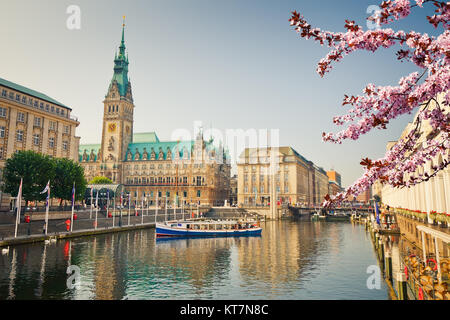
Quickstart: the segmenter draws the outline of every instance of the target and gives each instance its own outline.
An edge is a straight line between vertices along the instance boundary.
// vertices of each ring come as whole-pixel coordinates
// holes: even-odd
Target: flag
[[[21,178],[19,189],[17,199],[20,199],[22,196],[22,187],[23,179]]]
[[[75,200],[75,181],[73,185],[72,196],[72,209],[74,208]]]
[[[23,179],[21,177],[21,180],[18,193],[17,197],[17,201],[16,205],[17,203],[18,214],[20,217],[21,206],[22,190],[23,183]],[[20,218],[17,220],[19,220],[18,222],[20,223]]]
[[[47,207],[49,204],[50,188],[50,182],[49,180],[45,188],[42,192],[39,193],[41,194],[45,194],[43,193],[47,192],[46,205]]]
[[[375,206],[376,218],[377,224],[380,225],[380,216],[379,218],[380,212],[377,204],[375,201]]]
[[[16,219],[15,230],[15,237],[17,237],[18,225],[19,224],[20,224],[21,206],[22,190],[22,186],[23,180],[21,177],[21,180],[18,192],[16,205],[17,205]]]
[[[96,195],[95,206],[98,207],[98,197],[99,191],[97,191]]]
[[[50,187],[49,183],[51,182],[49,180],[45,188],[41,193],[40,191],[40,194],[44,194],[45,192],[49,191]]]

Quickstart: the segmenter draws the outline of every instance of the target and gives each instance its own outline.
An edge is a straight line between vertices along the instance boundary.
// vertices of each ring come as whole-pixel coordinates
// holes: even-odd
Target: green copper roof
[[[79,145],[79,159],[80,163],[82,161],[84,152],[86,151],[88,161],[91,161],[90,156],[92,151],[94,155],[94,161],[98,160],[97,159],[98,152],[99,152],[101,148],[101,144],[86,144],[84,145]]]
[[[114,73],[111,82],[110,87],[115,80],[118,85],[120,96],[125,96],[127,92],[129,80],[128,82],[128,58],[125,54],[125,51],[124,30],[125,25],[123,25],[122,35],[122,39],[119,48],[119,55],[116,53],[114,61]]]
[[[172,159],[174,158],[177,150],[178,150],[180,159],[184,157],[184,152],[187,151],[188,153],[188,158],[190,158],[191,154],[195,144],[195,140],[181,141],[164,141],[162,142],[158,140],[157,142],[134,142],[129,144],[127,153],[124,160],[127,161],[128,153],[131,153],[132,161],[135,160],[135,155],[137,150],[139,153],[139,160],[143,159],[144,152],[148,152],[148,160],[150,160],[152,151],[156,152],[155,153],[155,160],[163,160],[167,160],[168,151],[170,150],[172,154]],[[205,147],[207,151],[215,150],[216,154],[220,151],[218,147],[214,146],[213,140],[209,141],[205,141],[206,146]],[[163,158],[159,159],[159,154],[161,150],[163,154]],[[225,152],[224,154],[226,158],[229,158],[229,154]]]
[[[133,143],[155,143],[160,142],[160,141],[155,132],[150,132],[146,133],[134,133],[133,136]]]
[[[163,159],[166,160],[168,151],[170,150],[174,156],[178,144],[178,149],[180,153],[180,157],[183,157],[185,149],[190,154],[195,141],[179,141],[181,142],[174,141],[170,141],[160,142],[159,140],[156,142],[134,142],[129,144],[128,148],[132,155],[132,159],[134,160],[134,156],[137,150],[140,154],[140,159],[143,159],[143,155],[145,151],[148,153],[148,158],[150,161],[152,151],[155,151],[155,160],[163,160],[159,158],[160,149],[163,153]],[[124,160],[127,161],[128,152]]]
[[[72,110],[72,109],[63,104],[44,94],[34,90],[25,87],[9,81],[4,79],[0,78],[0,85],[4,86],[9,88],[20,92],[46,101],[60,106],[66,108],[70,110]]]

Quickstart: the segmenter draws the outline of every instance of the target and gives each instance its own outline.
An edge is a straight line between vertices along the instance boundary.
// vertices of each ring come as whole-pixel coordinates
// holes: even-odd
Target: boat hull
[[[156,229],[156,236],[159,237],[217,237],[232,236],[255,235],[260,235],[262,231],[262,228],[241,229],[237,230],[197,230],[177,229],[162,225],[157,224]]]

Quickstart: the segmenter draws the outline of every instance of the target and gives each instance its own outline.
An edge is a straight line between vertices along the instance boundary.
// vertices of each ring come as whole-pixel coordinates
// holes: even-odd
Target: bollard
[[[374,232],[374,241],[375,247],[378,251],[379,243],[379,238],[378,240],[379,236],[378,233]]]
[[[381,239],[378,242],[378,250],[380,263],[381,269],[381,270],[384,274],[385,269],[384,254],[384,245]]]
[[[401,300],[408,300],[407,289],[406,275],[402,272],[398,272],[396,275],[397,281],[397,285],[398,299]]]
[[[386,252],[385,257],[386,274],[387,280],[388,278],[391,282],[393,280],[392,265],[392,259],[391,254],[390,252]]]

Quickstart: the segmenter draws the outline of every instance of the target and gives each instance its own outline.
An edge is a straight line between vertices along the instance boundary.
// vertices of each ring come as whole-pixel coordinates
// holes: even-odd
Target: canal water
[[[222,299],[240,300],[257,299],[277,300],[286,299],[389,299],[388,290],[384,280],[380,280],[380,287],[369,289],[367,283],[373,271],[368,273],[368,268],[377,264],[377,259],[368,234],[362,225],[340,222],[285,221],[262,222],[263,230],[261,237],[211,238],[203,239],[155,240],[155,229],[147,229],[66,240],[48,244],[41,243],[11,247],[8,254],[0,256],[0,299]],[[71,277],[79,279],[79,285],[74,288],[67,272],[68,266],[76,266],[80,269],[79,278],[75,272]]]

